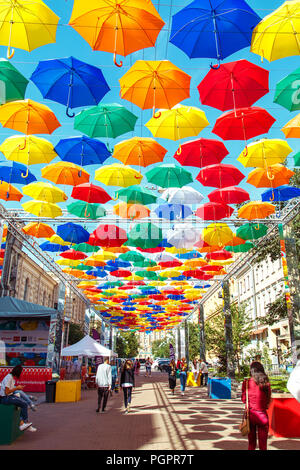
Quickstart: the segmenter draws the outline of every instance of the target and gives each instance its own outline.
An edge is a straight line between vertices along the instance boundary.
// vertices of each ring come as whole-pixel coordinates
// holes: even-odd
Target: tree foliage
[[[72,345],[83,339],[85,335],[84,332],[83,328],[83,324],[80,324],[70,323],[69,326],[68,345]]]
[[[135,332],[133,331],[129,331],[127,332],[120,332],[117,337],[116,340],[116,353],[117,353],[119,357],[126,358],[132,358],[137,356],[139,352],[139,344],[137,336]]]
[[[174,345],[174,336],[169,334],[166,338],[155,340],[152,343],[152,354],[154,357],[161,358],[169,358],[169,351],[170,343]]]
[[[200,354],[200,343],[199,326],[196,324],[188,321],[189,346],[189,357],[191,361],[196,358],[199,358]]]
[[[265,319],[265,323],[271,326],[272,325],[282,320],[287,319],[288,312],[287,311],[287,305],[285,296],[283,295],[275,300],[274,302],[270,303],[266,306],[267,313]]]

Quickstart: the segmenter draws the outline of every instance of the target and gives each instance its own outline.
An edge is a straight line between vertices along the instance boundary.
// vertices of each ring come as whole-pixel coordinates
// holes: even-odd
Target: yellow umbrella
[[[61,161],[57,163],[51,164],[43,168],[41,172],[43,178],[47,179],[57,184],[68,185],[74,186],[89,182],[89,174],[81,167],[75,164],[68,162]]]
[[[26,165],[50,163],[57,155],[52,144],[45,139],[31,135],[23,137],[13,136],[8,138],[0,145],[0,150],[4,155],[7,160],[12,160]],[[23,144],[25,139],[25,145]]]
[[[23,194],[31,197],[36,200],[43,201],[51,203],[57,203],[66,201],[68,198],[64,192],[60,189],[56,187],[49,183],[39,182],[35,182],[23,187]]]
[[[220,246],[218,247],[224,246],[227,242],[233,238],[233,233],[227,224],[217,223],[215,224],[211,224],[203,230],[202,237],[203,240],[207,243],[212,246]]]
[[[245,167],[258,167],[265,168],[268,166],[278,163],[283,163],[288,155],[293,151],[286,141],[279,139],[262,139],[257,142],[253,142],[247,146],[248,151],[246,157],[245,154],[246,154],[245,150],[241,153],[237,160]]]
[[[162,162],[167,152],[167,150],[159,144],[152,138],[133,137],[133,138],[123,141],[115,145],[114,150],[113,157],[119,160],[126,165],[135,165],[145,167],[151,165],[155,163]]]
[[[99,181],[104,184],[108,186],[115,186],[126,187],[139,184],[144,177],[137,171],[128,166],[123,165],[119,164],[113,164],[111,165],[102,167],[95,172],[95,180]]]
[[[34,201],[29,201],[23,204],[22,205],[22,206],[25,211],[37,216],[38,217],[45,217],[54,218],[58,217],[62,215],[62,211],[60,207],[59,206],[55,204],[42,201],[32,200]]]
[[[284,133],[286,138],[300,138],[300,114],[299,114],[296,116],[291,120],[282,128],[282,132]]]
[[[0,6],[0,45],[8,45],[7,58],[12,58],[14,54],[14,50],[11,51],[11,47],[19,48],[27,51],[31,51],[43,45],[56,42],[56,33],[59,17],[41,0],[28,1],[6,0],[2,0]]]
[[[255,28],[253,31],[251,47],[251,52],[255,53],[265,58],[270,62],[279,59],[300,54],[300,6],[299,1],[287,1],[269,15],[264,18]]]
[[[191,76],[188,75],[168,60],[158,60],[152,61],[142,60],[138,60],[120,80],[121,92],[121,98],[125,99],[133,103],[143,109],[153,109],[153,117],[156,118],[160,116],[155,116],[155,111],[156,107],[170,109],[175,105],[184,100],[190,97],[190,86]]]
[[[81,260],[62,259],[61,259],[60,259],[56,261],[57,264],[61,266],[65,266],[74,267],[79,266],[77,265],[81,264]],[[82,275],[82,270],[81,273]]]
[[[146,125],[146,126],[156,138],[164,138],[176,141],[185,138],[198,135],[203,129],[209,125],[209,123],[204,112],[198,108],[190,106],[179,105],[174,106],[171,110],[162,109],[160,110],[161,114],[159,118],[151,118]]]
[[[184,262],[184,267],[188,267],[193,268],[200,267],[206,265],[207,263],[206,261],[202,259],[197,258],[195,259],[191,259]]]
[[[238,211],[238,217],[241,218],[249,220],[259,219],[263,219],[267,217],[275,212],[275,206],[269,203],[257,201],[253,201],[253,202],[248,203],[241,207]]]
[[[65,246],[67,246],[72,245],[68,242],[64,241],[61,237],[56,234],[55,234],[48,238],[46,239],[51,243],[60,245]]]

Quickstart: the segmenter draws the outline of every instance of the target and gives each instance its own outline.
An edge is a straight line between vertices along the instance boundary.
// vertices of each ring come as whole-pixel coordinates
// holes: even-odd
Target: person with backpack
[[[132,399],[132,391],[135,386],[135,377],[133,365],[131,360],[126,360],[122,369],[120,380],[120,383],[123,390],[124,400],[125,414],[129,413]]]

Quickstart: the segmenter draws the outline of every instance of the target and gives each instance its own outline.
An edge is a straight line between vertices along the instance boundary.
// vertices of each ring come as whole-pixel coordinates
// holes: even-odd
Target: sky
[[[121,103],[138,117],[134,132],[123,135],[114,140],[109,141],[110,147],[121,141],[135,136],[153,137],[145,125],[152,115],[152,110],[142,110],[133,104],[120,98],[119,93],[120,89],[119,80],[137,60],[169,60],[191,76],[191,97],[181,103],[197,107],[204,111],[210,124],[198,136],[210,139],[219,139],[212,131],[215,121],[223,112],[200,103],[197,86],[209,71],[212,59],[190,59],[179,49],[169,42],[172,16],[191,2],[187,0],[157,0],[152,2],[165,22],[165,26],[159,35],[155,47],[142,50],[123,58],[119,56],[118,60],[122,59],[125,65],[121,68],[114,66],[112,54],[100,51],[93,51],[87,42],[69,25],[73,4],[73,0],[46,0],[45,2],[60,18],[57,30],[56,43],[43,46],[29,53],[17,48],[11,63],[25,76],[29,78],[41,60],[74,56],[75,58],[96,66],[101,69],[111,89],[103,98],[102,103]],[[270,71],[270,92],[255,104],[267,110],[276,120],[267,137],[286,139],[281,129],[298,112],[290,112],[273,102],[276,83],[299,67],[299,57],[286,58],[270,63],[265,59],[262,64],[260,56],[250,52],[250,48],[246,48],[228,57],[224,62],[245,59]],[[43,98],[34,83],[29,82],[25,97],[47,105],[55,114],[62,126],[51,135],[40,136],[47,139],[55,145],[63,138],[82,135],[73,128],[74,120],[65,115],[65,106]],[[225,145],[230,153],[221,163],[234,164],[246,176],[252,170],[243,167],[236,159],[244,149],[244,141],[225,141]],[[249,0],[248,4],[254,9],[261,18],[269,14],[282,4],[282,0]],[[163,163],[177,163],[173,156],[178,147],[178,142],[158,138],[159,143],[165,147],[168,151]],[[251,193],[251,200],[259,200],[263,190],[258,190],[244,181],[239,185]],[[300,150],[300,145],[297,139],[287,139],[294,152],[288,157],[288,167],[293,168],[293,154]],[[108,188],[93,180],[97,166],[84,167],[90,173],[92,182],[103,187],[113,196],[117,188],[113,187]],[[0,143],[2,143],[7,137],[18,134],[14,131],[0,127]],[[204,187],[195,180],[192,186],[206,196],[215,188]],[[20,204],[31,199],[24,196],[20,203],[8,202],[3,203],[9,209],[20,208]],[[30,168],[40,182],[42,165],[35,165]],[[186,167],[187,170],[192,172],[194,180],[200,170],[196,168]],[[0,57],[6,57],[6,46],[0,46]],[[108,158],[104,165],[120,162],[113,158]],[[70,196],[72,186],[60,187]],[[142,168],[143,174],[153,167]],[[148,185],[145,177],[141,186]],[[76,108],[74,112],[78,113],[84,108]],[[194,139],[189,137],[181,142]],[[52,163],[60,161],[57,157]],[[202,202],[209,202],[206,197]],[[70,198],[67,204],[74,201]],[[165,202],[160,198],[159,203]]]

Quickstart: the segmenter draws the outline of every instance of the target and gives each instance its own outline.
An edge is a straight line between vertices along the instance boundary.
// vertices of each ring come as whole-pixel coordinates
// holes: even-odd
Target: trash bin
[[[46,390],[46,402],[49,403],[54,403],[55,401],[56,388],[56,384],[57,382],[53,380],[51,380],[45,382]]]

